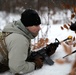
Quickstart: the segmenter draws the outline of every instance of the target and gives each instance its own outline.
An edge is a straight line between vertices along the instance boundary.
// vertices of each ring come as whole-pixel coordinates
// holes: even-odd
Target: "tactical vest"
[[[0,57],[1,55],[0,60],[0,73],[2,73],[8,70],[9,70],[8,63],[8,52],[7,47],[5,41],[5,37],[6,37],[11,33],[4,33],[0,32]]]

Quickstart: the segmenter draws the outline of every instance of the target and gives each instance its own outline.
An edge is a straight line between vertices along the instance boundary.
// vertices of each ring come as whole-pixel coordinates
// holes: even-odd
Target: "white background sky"
[[[36,70],[27,74],[23,74],[26,75],[68,75],[68,74],[70,71],[74,61],[75,57],[76,54],[74,54],[68,57],[69,61],[72,61],[69,63],[65,62],[64,64],[59,64],[56,62],[55,61],[56,59],[60,59],[64,60],[66,59],[61,58],[66,55],[66,54],[62,45],[59,45],[59,46],[56,51],[50,58],[55,62],[54,65],[50,65],[52,66],[45,64],[44,64],[42,68],[38,70]],[[49,40],[49,42],[55,42],[55,38],[57,38],[61,41],[68,37],[70,35],[75,36],[76,35],[73,31],[64,29],[65,30],[61,30],[60,26],[64,25],[63,24],[60,24],[56,25],[50,25],[49,28],[47,36],[46,36]],[[0,28],[3,29],[4,25],[5,27],[6,22],[3,17],[3,16],[5,13],[0,12]],[[11,18],[9,20],[11,21],[19,19],[21,17],[19,15],[15,15],[15,16],[10,14],[10,16],[6,18],[9,23],[8,18]],[[47,29],[46,25],[43,25],[42,28],[42,32],[45,33],[46,31],[46,27]],[[13,75],[9,72],[7,72],[3,74],[0,74],[1,75]],[[75,50],[76,48],[74,47],[72,47],[72,50]]]

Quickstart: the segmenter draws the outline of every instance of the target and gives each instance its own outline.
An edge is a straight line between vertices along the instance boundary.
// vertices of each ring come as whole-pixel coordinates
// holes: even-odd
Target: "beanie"
[[[72,31],[76,31],[76,21],[75,23],[71,23],[70,28]]]
[[[41,22],[40,18],[38,14],[35,10],[31,9],[26,9],[21,15],[21,21],[25,27],[32,26],[34,25],[37,26],[40,24],[41,24]]]

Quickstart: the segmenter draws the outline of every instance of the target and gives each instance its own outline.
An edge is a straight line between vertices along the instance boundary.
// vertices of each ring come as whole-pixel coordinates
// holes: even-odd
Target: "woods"
[[[50,11],[51,9],[54,10],[56,8],[58,8],[62,10],[65,9],[73,9],[71,8],[76,6],[76,0],[0,0],[0,11],[4,11],[14,13],[20,13],[21,10],[28,8],[32,8],[37,10],[40,11],[42,10],[42,8],[48,7]],[[69,3],[69,1],[70,1],[70,2]]]

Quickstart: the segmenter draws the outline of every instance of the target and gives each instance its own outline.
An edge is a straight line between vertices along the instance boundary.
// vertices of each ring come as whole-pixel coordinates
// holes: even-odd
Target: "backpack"
[[[0,73],[1,73],[5,72],[9,70],[8,63],[8,52],[7,47],[5,41],[5,37],[9,35],[11,33],[7,33],[3,32],[5,33],[1,32],[0,33]]]

